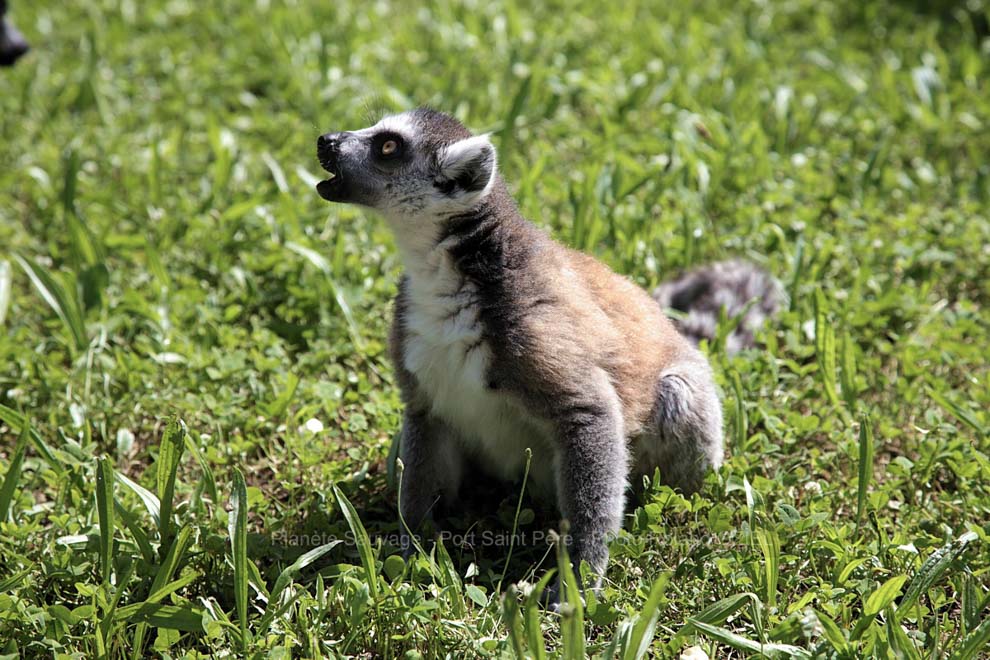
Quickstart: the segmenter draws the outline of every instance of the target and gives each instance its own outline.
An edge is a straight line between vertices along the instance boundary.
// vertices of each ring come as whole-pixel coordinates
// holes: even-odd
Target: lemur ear
[[[438,173],[437,185],[445,194],[452,195],[459,191],[465,193],[481,193],[486,190],[494,179],[497,167],[496,151],[486,134],[461,140],[446,147],[440,152],[437,159]]]

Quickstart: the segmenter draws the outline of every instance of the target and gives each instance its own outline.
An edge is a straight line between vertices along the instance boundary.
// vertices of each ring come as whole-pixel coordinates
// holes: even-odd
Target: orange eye
[[[393,140],[388,140],[382,144],[381,149],[381,154],[386,156],[394,153],[398,150],[398,145],[397,141]]]

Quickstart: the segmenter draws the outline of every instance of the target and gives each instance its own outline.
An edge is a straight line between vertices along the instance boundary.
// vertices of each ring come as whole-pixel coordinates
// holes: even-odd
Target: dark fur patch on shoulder
[[[520,356],[527,355],[532,348],[532,339],[527,333],[523,319],[530,309],[526,302],[540,298],[538,275],[534,268],[539,254],[548,238],[537,228],[522,218],[503,181],[498,178],[484,201],[472,210],[449,218],[438,240],[449,243],[448,252],[458,271],[476,286],[483,339],[494,355],[486,380],[501,389],[527,391],[529,376],[520,370]]]

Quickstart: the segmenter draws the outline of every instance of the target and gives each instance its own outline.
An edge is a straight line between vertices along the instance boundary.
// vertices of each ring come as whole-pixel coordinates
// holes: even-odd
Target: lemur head
[[[334,176],[317,184],[317,192],[327,201],[358,204],[376,209],[393,218],[432,216],[439,217],[461,213],[476,205],[488,194],[496,179],[496,151],[486,135],[475,136],[456,119],[443,113],[427,109],[418,109],[384,118],[373,126],[361,130],[323,134],[317,141],[317,155],[322,166]]]

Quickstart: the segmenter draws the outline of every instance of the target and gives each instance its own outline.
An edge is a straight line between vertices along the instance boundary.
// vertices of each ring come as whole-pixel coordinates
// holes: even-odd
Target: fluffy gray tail
[[[786,298],[781,286],[769,273],[751,263],[741,260],[730,260],[699,267],[686,272],[676,279],[658,286],[653,295],[661,306],[682,313],[673,319],[681,333],[696,343],[703,339],[714,340],[722,307],[725,308],[726,317],[731,320],[739,318],[738,326],[726,337],[726,350],[730,353],[756,345],[754,335],[767,319],[775,315]]]

